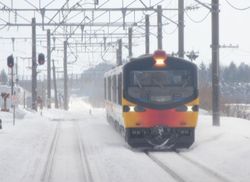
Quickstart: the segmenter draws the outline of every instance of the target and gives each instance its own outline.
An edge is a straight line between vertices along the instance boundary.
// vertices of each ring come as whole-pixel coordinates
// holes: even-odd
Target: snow
[[[220,172],[226,176],[230,176],[233,181],[249,181],[250,177],[250,155],[249,157],[250,149],[250,121],[242,119],[229,117],[221,117],[221,127],[213,127],[211,124],[212,116],[204,116],[200,115],[199,124],[196,131],[197,131],[196,142],[188,153],[186,151],[186,155],[191,157],[210,167],[211,169],[215,169]]]
[[[85,181],[86,174],[80,172],[82,167],[84,169],[89,168],[93,181],[102,182],[115,182],[119,181],[124,182],[136,181],[151,182],[175,181],[174,177],[167,173],[159,166],[155,163],[143,152],[132,149],[125,143],[123,138],[106,122],[104,109],[93,108],[89,105],[81,98],[71,99],[69,112],[57,109],[44,110],[42,114],[26,110],[19,107],[15,126],[13,126],[12,119],[12,113],[0,112],[0,117],[3,122],[3,128],[0,132],[0,182],[34,182],[42,180],[50,152],[52,142],[58,127],[60,131],[59,133],[53,160],[50,181]],[[244,182],[248,182],[250,178],[250,121],[242,119],[230,117],[221,117],[221,127],[216,127],[212,126],[212,117],[206,111],[202,111],[199,117],[199,121],[196,130],[196,142],[192,145],[190,149],[184,149],[178,152],[149,152],[187,181],[220,181],[216,178],[203,170],[205,169],[212,171],[226,181]],[[87,157],[86,161],[81,161],[80,150],[84,152]],[[82,149],[80,149],[78,140],[82,142]],[[202,168],[192,165],[197,162]],[[92,110],[92,114],[89,114],[89,110]]]
[[[41,172],[42,167],[37,166],[44,166],[44,164],[48,151],[49,144],[54,131],[55,123],[50,122],[39,116],[39,114],[19,110],[19,112],[23,112],[26,113],[23,119],[16,119],[16,123],[14,127],[12,124],[12,113],[5,113],[1,112],[0,117],[3,122],[3,128],[0,132],[0,182],[13,182],[34,180],[37,181],[39,180],[39,175],[42,171]]]

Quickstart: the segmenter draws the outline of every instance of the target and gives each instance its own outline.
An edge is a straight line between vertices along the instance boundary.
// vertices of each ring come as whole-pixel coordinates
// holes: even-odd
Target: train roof
[[[131,62],[138,61],[142,59],[154,58],[152,57],[155,55],[151,54],[144,54],[140,56],[135,58],[131,58],[128,62],[123,63],[122,65],[116,66],[111,69],[104,74],[104,76],[106,76],[112,74],[117,74],[121,72],[124,66],[130,63]],[[183,58],[171,56],[172,55],[167,55],[168,59],[171,59],[176,61],[188,63],[194,65],[192,66],[197,66],[194,63],[187,60]]]

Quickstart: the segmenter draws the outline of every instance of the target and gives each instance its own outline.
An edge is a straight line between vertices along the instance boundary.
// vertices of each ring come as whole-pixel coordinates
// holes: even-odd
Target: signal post
[[[14,95],[15,97],[14,90],[14,80],[13,82],[14,76],[13,69],[14,63],[14,59],[13,55],[9,55],[11,56],[8,56],[7,61],[7,65],[11,70],[11,106],[13,109],[13,125],[15,125],[15,110]]]
[[[36,19],[34,18],[32,18],[32,109],[37,111],[37,106],[36,102],[37,96],[37,72],[36,68],[37,70],[36,55]]]
[[[37,68],[36,51],[36,19],[34,18],[32,18],[32,109],[37,111]],[[38,61],[39,65],[43,65],[45,62],[45,55],[42,53],[41,52],[38,56]]]

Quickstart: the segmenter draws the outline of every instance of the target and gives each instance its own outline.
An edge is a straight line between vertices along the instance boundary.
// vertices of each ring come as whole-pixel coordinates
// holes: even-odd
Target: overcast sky
[[[232,1],[234,0],[220,0],[220,45],[227,45],[231,44],[240,46],[236,49],[224,48],[220,50],[220,61],[221,65],[227,65],[232,61],[239,65],[242,61],[250,65],[250,27],[249,23],[250,13],[250,1],[244,0]],[[198,65],[202,61],[208,65],[211,61],[211,51],[210,47],[211,41],[211,14],[208,9],[198,5],[199,8],[192,10],[186,11],[185,16],[185,51],[195,51],[200,52],[196,62]],[[6,62],[6,57],[12,53],[18,58],[19,68],[19,74],[29,74],[31,70],[27,67],[31,64],[28,60],[21,59],[21,57],[31,57],[31,40],[15,40],[15,50],[13,53],[11,40],[0,39],[0,69],[7,69]],[[103,61],[100,54],[90,53],[91,50],[100,51],[100,49],[88,47],[88,53],[77,53],[78,58],[75,64],[69,65],[69,73],[78,73]],[[164,39],[163,42],[163,47],[168,53],[177,52],[178,48],[178,33],[176,25],[163,18],[164,27],[163,32]],[[63,0],[41,0],[39,4],[39,0],[13,0],[13,8],[32,8],[32,4],[37,7],[43,7],[52,2],[47,8],[57,8],[62,6],[66,2]],[[1,38],[21,36],[26,37],[31,37],[31,27],[26,28],[22,27],[9,27],[0,26]],[[123,4],[121,0],[99,0],[99,4],[106,2],[102,7],[105,8],[126,6],[132,3],[129,7],[143,7],[142,3],[138,0],[134,2],[134,0],[124,0]],[[133,39],[134,43],[133,52],[134,56],[138,56],[144,53],[144,37],[137,39]],[[41,15],[38,13],[20,13],[16,18],[18,23],[23,22],[27,23],[24,18],[30,21],[32,17],[36,16],[37,22],[41,22]],[[15,21],[14,13],[0,12],[0,23],[3,24],[10,21],[13,22]],[[115,62],[115,48],[110,47],[103,58],[107,61],[113,63]],[[166,8],[178,8],[178,0],[164,0],[159,4]],[[131,14],[127,15],[126,20],[128,22],[143,20],[145,15],[141,13]],[[151,28],[151,44],[150,51],[152,52],[157,49],[155,36],[156,32],[156,28]],[[165,11],[164,15],[177,22],[178,15],[177,11]],[[57,60],[57,65],[62,66],[62,52],[54,52],[51,57]],[[38,39],[37,44],[37,52],[42,52],[46,53],[46,42],[42,42]],[[84,7],[91,8],[93,0],[83,0],[79,3]],[[142,0],[147,6],[157,4],[161,0]],[[108,13],[95,20],[98,22],[107,22],[109,18]],[[196,7],[197,3],[193,0],[185,0],[185,6],[192,6]],[[82,13],[70,21],[78,23],[84,18]],[[115,20],[121,17],[121,12],[111,14],[111,20]],[[150,16],[150,23],[156,26],[156,15],[155,13]],[[11,0],[0,0],[0,1],[11,8]],[[46,31],[42,31],[42,27],[37,27],[37,34],[42,34],[46,35]],[[103,32],[107,33],[109,29],[97,27],[99,33]],[[80,0],[69,0],[69,7],[71,7]],[[145,31],[140,28],[134,28],[134,33],[142,33]],[[69,62],[73,62],[77,59],[71,54],[69,56]],[[123,58],[125,59],[128,54],[127,49],[123,48],[124,53]],[[46,16],[52,17],[54,13],[46,13]],[[116,32],[124,32],[121,26]],[[110,28],[109,32],[115,31],[116,28]],[[63,39],[57,41],[58,45],[62,43]],[[202,2],[209,4],[211,2],[207,0]],[[45,66],[38,68],[45,71]],[[86,31],[90,31],[90,27],[86,27]],[[117,41],[114,38],[107,41]],[[76,14],[72,13],[69,17],[72,17]],[[90,17],[93,16],[90,14],[84,14]],[[60,28],[56,31],[63,32]],[[122,41],[127,42],[126,37]],[[101,15],[98,12],[95,16]],[[76,31],[80,33],[80,28]],[[75,52],[75,47],[71,49]],[[76,41],[81,42],[80,38]],[[45,77],[46,72],[42,73]],[[245,10],[236,10],[239,9],[247,9]],[[0,8],[4,8],[1,4]],[[54,19],[59,20],[58,17]],[[53,32],[54,27],[51,28]],[[152,12],[148,12],[150,15]]]

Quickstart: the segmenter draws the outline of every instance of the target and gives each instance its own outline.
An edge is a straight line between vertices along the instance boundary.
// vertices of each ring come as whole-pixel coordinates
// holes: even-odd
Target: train
[[[160,149],[167,149],[188,148],[194,143],[195,137],[195,129],[197,124],[199,108],[198,83],[197,72],[197,66],[193,63],[184,59],[168,55],[164,50],[157,50],[152,54],[145,55],[135,58],[131,58],[128,62],[113,68],[104,74],[104,98],[107,121],[113,125],[121,134],[129,145],[133,148]]]

